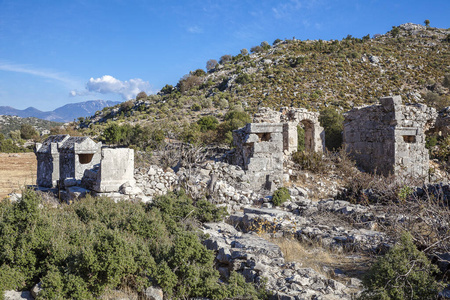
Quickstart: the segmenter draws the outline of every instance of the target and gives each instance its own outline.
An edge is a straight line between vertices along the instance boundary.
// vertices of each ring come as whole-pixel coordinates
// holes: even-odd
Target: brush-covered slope
[[[341,112],[356,106],[373,103],[383,96],[400,94],[405,102],[422,102],[439,108],[450,104],[449,88],[450,74],[450,30],[427,27],[409,23],[395,27],[384,35],[366,36],[360,39],[349,36],[341,40],[321,41],[277,40],[271,45],[265,41],[249,51],[242,49],[240,54],[235,56],[227,55],[222,56],[217,65],[213,60],[208,62],[210,67],[208,72],[198,69],[182,77],[176,86],[166,85],[158,95],[144,96],[111,108],[106,108],[92,117],[85,120],[81,127],[87,127],[91,124],[95,135],[108,120],[130,123],[150,123],[165,130],[171,130],[181,123],[190,123],[197,120],[202,115],[212,114],[220,119],[231,106],[242,106],[247,112],[252,113],[260,106],[267,106],[277,109],[283,106],[304,107],[313,110],[320,110],[326,107],[334,107]]]

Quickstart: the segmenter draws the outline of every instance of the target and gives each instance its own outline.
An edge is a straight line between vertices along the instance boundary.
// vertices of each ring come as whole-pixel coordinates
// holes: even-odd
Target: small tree
[[[397,37],[399,35],[400,31],[399,27],[393,26],[391,32],[391,33],[393,37]]]
[[[400,243],[394,246],[384,257],[380,257],[374,264],[364,279],[364,284],[367,289],[361,296],[360,299],[390,299],[394,300],[411,299],[415,300],[424,299],[436,299],[439,289],[443,287],[438,283],[434,277],[438,270],[437,267],[431,264],[426,255],[417,249],[413,242],[411,234],[404,232],[401,237]]]
[[[20,136],[21,138],[26,140],[34,138],[38,136],[38,132],[36,130],[32,125],[28,124],[22,124],[20,130]]]
[[[181,78],[177,86],[181,93],[184,93],[195,87],[197,87],[201,85],[202,81],[199,77],[191,74],[187,74]]]
[[[287,201],[290,199],[290,195],[288,189],[285,187],[279,187],[274,193],[272,199],[274,206],[278,206]]]
[[[335,150],[341,147],[343,141],[342,136],[343,125],[344,117],[337,111],[333,107],[328,107],[320,112],[319,120],[320,124],[324,127],[325,133],[325,145],[328,150]]]
[[[430,21],[431,20],[427,19],[424,21],[425,26],[428,27],[429,27]]]
[[[207,61],[206,65],[206,69],[207,71],[211,71],[211,70],[215,69],[216,65],[218,64],[217,60],[213,59],[211,59]]]
[[[147,98],[147,94],[143,91],[139,92],[136,96],[136,100],[144,99]]]
[[[232,60],[232,56],[228,54],[224,55],[220,58],[220,64],[224,64],[230,62]]]
[[[267,50],[271,48],[270,44],[266,41],[262,41],[260,45],[262,49]]]
[[[175,90],[173,86],[168,84],[167,84],[161,89],[161,93],[166,94],[170,94]]]
[[[209,130],[215,130],[217,127],[219,123],[217,119],[213,116],[209,115],[210,116],[205,116],[201,118],[197,121],[197,123],[200,127],[201,132],[205,132]]]
[[[260,46],[255,46],[253,47],[249,50],[253,53],[258,53],[263,52],[263,48]]]
[[[242,48],[244,49],[241,49],[240,53],[245,56],[246,55],[248,54],[248,50],[246,48]]]
[[[192,74],[199,77],[202,77],[206,75],[206,72],[202,69],[196,69]]]

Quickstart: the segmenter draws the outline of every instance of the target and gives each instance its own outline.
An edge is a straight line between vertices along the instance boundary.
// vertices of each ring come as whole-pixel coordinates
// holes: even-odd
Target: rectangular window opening
[[[415,143],[416,141],[416,136],[414,135],[404,135],[403,138],[404,142],[409,143]]]
[[[81,164],[87,164],[91,162],[94,155],[93,153],[91,154],[78,154],[79,158],[80,165]]]

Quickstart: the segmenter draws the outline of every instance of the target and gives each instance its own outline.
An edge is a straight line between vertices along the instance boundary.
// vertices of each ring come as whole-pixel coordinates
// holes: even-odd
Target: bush
[[[224,122],[218,126],[218,136],[219,142],[223,142],[231,145],[232,141],[233,141],[232,136],[232,131],[240,128],[251,122],[251,118],[246,112],[237,110],[238,109],[235,109],[228,111],[224,118]]]
[[[272,200],[274,206],[279,206],[290,199],[290,195],[288,189],[285,187],[280,187],[274,192]]]
[[[147,94],[143,91],[139,92],[136,96],[136,100],[145,99],[147,98]]]
[[[166,84],[161,90],[160,92],[164,94],[171,94],[174,90],[175,92],[175,88],[172,85]]]
[[[202,77],[206,75],[206,72],[202,69],[196,69],[192,74],[198,77]]]
[[[197,122],[198,125],[200,125],[200,130],[203,132],[205,132],[209,130],[215,130],[217,127],[219,122],[218,121],[214,116],[207,116],[200,118]]]
[[[32,125],[28,124],[22,124],[20,128],[20,136],[21,138],[26,140],[38,137],[39,135],[35,128]]]
[[[206,69],[207,71],[211,71],[211,70],[215,69],[216,65],[218,64],[217,60],[213,59],[211,59],[207,61],[206,65]]]
[[[232,56],[228,54],[227,55],[223,55],[220,59],[220,64],[225,64],[231,61],[232,60]]]
[[[191,110],[196,111],[200,111],[202,108],[200,104],[196,103],[195,103],[191,106]]]
[[[202,82],[201,78],[192,74],[186,74],[188,75],[184,75],[179,81],[177,85],[177,87],[182,94],[183,92],[183,94],[192,89],[200,86]]]
[[[437,267],[431,264],[425,254],[418,250],[413,243],[412,236],[405,232],[401,237],[400,243],[394,246],[384,257],[380,257],[374,264],[366,276],[363,282],[367,290],[363,292],[360,299],[396,299],[400,300],[405,299],[436,299],[438,292],[441,287],[436,280],[434,276],[437,272]]]
[[[11,289],[29,289],[41,280],[43,291],[39,298],[50,299],[90,299],[99,297],[105,290],[122,289],[138,293],[150,285],[160,285],[166,297],[183,299],[194,297],[204,297],[219,299],[235,295],[236,290],[240,290],[242,298],[256,298],[259,291],[252,285],[246,282],[241,275],[232,273],[228,284],[219,283],[219,273],[214,267],[214,254],[203,245],[197,233],[199,221],[221,221],[225,213],[224,208],[218,208],[205,200],[194,201],[183,192],[169,194],[156,198],[153,204],[132,203],[124,201],[116,203],[112,199],[87,197],[69,206],[65,205],[55,208],[48,205],[33,191],[25,191],[21,201],[13,203],[6,201],[0,202],[0,290]]]
[[[251,77],[250,75],[246,73],[243,73],[239,75],[238,76],[235,81],[235,82],[239,84],[243,84],[251,82]]]
[[[317,173],[323,173],[327,171],[327,165],[325,161],[323,159],[322,153],[311,152],[305,151],[297,151],[292,154],[292,159],[300,168],[304,170],[308,170]]]
[[[303,127],[299,126],[297,126],[297,135],[298,141],[297,152],[303,152],[305,149],[305,131]]]

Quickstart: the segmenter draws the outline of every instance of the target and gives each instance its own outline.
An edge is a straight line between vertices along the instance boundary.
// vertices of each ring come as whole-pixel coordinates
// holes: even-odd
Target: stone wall
[[[134,174],[134,149],[123,148],[117,149],[104,148],[101,152],[101,158],[100,165],[96,168],[90,169],[85,171],[83,183],[86,187],[97,192],[104,193],[113,192],[117,192],[122,185],[127,184],[133,187],[135,183]]]
[[[267,189],[272,190],[282,183],[284,155],[289,155],[298,150],[298,137],[297,126],[302,126],[305,130],[305,142],[306,150],[318,152],[323,151],[324,147],[324,131],[318,120],[319,113],[306,111],[306,109],[284,108],[279,112],[274,111],[268,108],[260,108],[254,117],[254,122],[248,124],[244,127],[233,132],[233,142],[236,148],[235,152],[232,158],[232,163],[241,166],[248,174],[252,176],[252,187],[257,190],[262,189]]]
[[[380,98],[380,105],[367,106],[353,109],[345,114],[344,129],[343,134],[345,147],[352,157],[356,160],[358,165],[367,172],[374,172],[385,175],[424,177],[428,176],[429,162],[428,151],[425,147],[425,131],[432,126],[437,114],[435,110],[424,105],[402,105],[401,96]]]
[[[258,112],[254,115],[253,123],[283,123],[283,149],[285,153],[290,154],[297,151],[298,143],[297,126],[303,127],[305,131],[305,148],[307,151],[322,152],[325,146],[325,140],[324,129],[320,125],[318,112],[312,112],[302,108],[291,108],[285,107],[280,110],[280,112],[274,111],[268,108],[260,108]]]
[[[236,151],[233,159],[233,163],[243,167],[252,177],[253,185],[255,189],[272,189],[272,182],[281,183],[283,172],[283,123],[249,123],[243,128],[233,131],[233,142],[236,147]]]
[[[49,137],[42,143],[36,143],[35,150],[37,161],[37,178],[36,182],[38,186],[46,187],[48,188],[55,187],[57,183],[60,178],[60,156],[58,148],[58,143],[62,143],[69,138],[69,135],[55,135]]]

